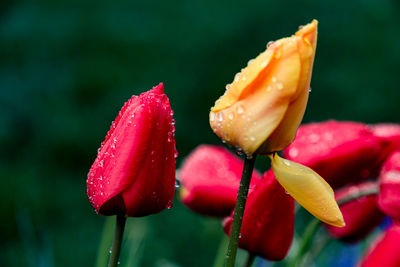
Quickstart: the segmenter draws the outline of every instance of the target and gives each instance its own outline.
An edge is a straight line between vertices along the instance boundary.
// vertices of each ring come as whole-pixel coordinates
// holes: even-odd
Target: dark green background
[[[178,165],[193,148],[202,143],[221,143],[208,126],[208,113],[215,100],[223,93],[225,86],[248,61],[264,50],[267,42],[293,34],[300,25],[308,23],[314,18],[320,21],[317,50],[312,81],[312,90],[304,122],[333,119],[369,122],[399,122],[400,2],[393,0],[323,1],[314,0],[280,1],[68,1],[24,1],[2,0],[0,6],[0,172],[1,233],[0,252],[2,266],[93,266],[105,218],[94,214],[86,198],[86,175],[109,126],[123,104],[130,96],[147,90],[162,81],[175,113],[177,148],[179,152]],[[222,232],[218,220],[204,218],[192,213],[176,201],[173,209],[139,220],[147,230],[142,266],[167,266],[165,262],[173,262],[182,266],[211,266]]]

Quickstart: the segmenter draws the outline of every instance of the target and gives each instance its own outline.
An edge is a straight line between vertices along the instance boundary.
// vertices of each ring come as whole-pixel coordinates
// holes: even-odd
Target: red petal
[[[268,171],[265,176],[256,186],[253,192],[249,194],[246,205],[242,222],[241,235],[239,241],[239,247],[246,250],[251,253],[269,260],[279,261],[285,257],[290,247],[292,241],[294,229],[294,199],[288,195],[283,188],[274,177],[272,171]],[[232,220],[232,216],[223,220],[223,226],[226,233],[230,232]]]
[[[371,246],[366,254],[361,261],[357,266],[364,267],[379,267],[383,266],[386,267],[396,267],[400,266],[400,255],[399,251],[400,243],[400,226],[394,225],[380,236]]]
[[[386,214],[396,219],[400,219],[400,150],[391,154],[386,161],[383,166],[379,177],[380,187],[380,192],[378,198],[378,205],[381,210]]]
[[[340,209],[342,213],[346,226],[341,228],[328,225],[324,225],[327,227],[329,233],[335,238],[341,239],[346,242],[355,242],[360,240],[367,236],[384,218],[384,214],[377,208],[376,201],[377,195],[375,194],[364,196],[340,205]],[[372,189],[377,189],[377,183],[373,182],[366,182],[361,184],[349,186],[336,192],[335,193],[336,200],[340,202],[342,200],[352,195],[371,190]]]
[[[237,194],[243,167],[243,161],[223,147],[208,145],[201,145],[194,150],[185,160],[180,170],[179,174],[182,186],[181,195],[183,203],[196,212],[207,215],[216,216],[228,216],[234,208],[236,202]],[[260,179],[261,175],[254,170],[250,187],[251,189]]]
[[[393,124],[386,123],[382,124],[378,124],[371,126],[372,131],[375,136],[381,140],[382,144],[383,147],[379,158],[379,163],[383,163],[386,159],[392,152],[396,150],[400,150],[400,125],[396,124]]]
[[[163,85],[161,84],[151,90],[137,97],[133,96],[123,107],[108,133],[88,176],[88,192],[89,200],[97,211],[105,215],[115,214],[123,212],[129,216],[141,216],[158,212],[168,206],[172,200],[174,192],[175,174],[175,163],[174,152],[175,143],[173,135],[172,114],[168,99],[163,92]]]
[[[298,129],[296,139],[284,152],[286,158],[310,167],[323,177],[332,187],[337,188],[346,184],[359,181],[372,176],[377,175],[379,165],[377,160],[382,146],[380,139],[374,136],[369,127],[361,123],[351,122],[340,122],[332,120],[326,122],[306,124],[302,126]]]

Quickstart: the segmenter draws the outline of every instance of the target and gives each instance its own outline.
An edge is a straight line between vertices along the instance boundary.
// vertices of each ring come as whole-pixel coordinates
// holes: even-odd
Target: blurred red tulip
[[[381,147],[381,143],[380,139],[374,136],[369,127],[361,123],[353,122],[340,122],[333,120],[319,123],[312,123],[301,126],[298,130],[294,141],[284,152],[285,158],[310,167],[323,177],[332,187],[337,188],[346,184],[355,182],[377,174],[378,164],[377,159],[379,155]]]
[[[277,182],[272,171],[268,171],[260,182],[256,186],[253,192],[249,194],[246,205],[243,218],[241,233],[239,240],[239,247],[246,250],[250,253],[264,258],[270,260],[278,261],[283,259],[286,255],[290,247],[292,241],[294,229],[294,201],[292,197],[286,193],[282,186]],[[231,228],[233,213],[231,217],[226,218],[223,222],[224,231],[228,234]]]
[[[381,124],[372,125],[371,128],[374,135],[381,140],[383,148],[380,154],[379,161],[381,163],[383,163],[386,159],[392,152],[396,150],[400,150],[400,125],[396,124],[385,123]]]
[[[380,187],[380,192],[378,196],[378,205],[381,210],[386,214],[393,218],[400,219],[400,150],[394,152],[388,157],[383,166],[379,177]]]
[[[134,96],[125,104],[112,124],[108,133],[89,172],[87,182],[87,194],[90,202],[96,211],[103,215],[125,214],[127,216],[143,216],[159,212],[166,208],[171,208],[175,189],[175,157],[176,153],[174,135],[173,115],[168,98],[164,93],[163,85],[162,83],[152,89],[138,96]]]
[[[400,243],[400,226],[396,225],[393,225],[376,240],[371,246],[368,250],[366,254],[362,259],[358,265],[358,266],[363,267],[396,267],[400,266],[400,255],[399,251]]]
[[[335,238],[341,239],[346,242],[355,242],[361,240],[373,230],[384,218],[384,214],[377,207],[376,202],[378,187],[377,182],[366,182],[361,184],[348,186],[335,192],[335,197],[339,204],[340,208],[347,226],[340,228],[329,225],[325,225],[327,228],[329,233]],[[359,197],[347,201],[347,199],[358,195]],[[361,196],[366,193],[368,195]],[[341,205],[340,203],[344,201]]]
[[[194,211],[204,215],[217,216],[225,216],[229,215],[235,206],[240,181],[243,167],[243,161],[238,157],[223,147],[210,145],[200,145],[184,161],[179,172],[179,177],[181,184],[180,196],[184,204]],[[250,187],[250,192],[260,179],[261,175],[254,170]]]

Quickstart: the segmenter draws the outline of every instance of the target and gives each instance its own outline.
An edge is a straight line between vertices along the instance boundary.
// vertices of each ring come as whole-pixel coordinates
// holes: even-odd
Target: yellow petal
[[[342,214],[335,199],[334,193],[332,189],[324,179],[311,169],[302,165],[282,158],[275,154],[271,158],[272,169],[276,178],[289,194],[301,205],[317,218],[326,223],[338,227],[344,227],[345,225]]]

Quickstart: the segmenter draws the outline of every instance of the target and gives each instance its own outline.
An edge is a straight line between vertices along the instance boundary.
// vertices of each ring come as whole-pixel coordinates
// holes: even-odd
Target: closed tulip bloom
[[[269,45],[267,50],[249,62],[248,66],[235,76],[234,80],[227,88],[226,92],[216,103],[210,113],[210,124],[213,130],[221,139],[247,154],[259,153],[266,154],[283,149],[293,141],[295,134],[304,114],[309,94],[310,83],[317,38],[317,21],[315,20],[303,27],[291,37],[281,39]]]
[[[112,124],[108,133],[89,172],[87,182],[87,194],[90,202],[96,211],[103,215],[110,215],[143,216],[159,212],[166,208],[171,207],[175,189],[175,151],[174,128],[172,116],[172,112],[168,98],[164,93],[163,85],[162,83],[152,89],[138,96],[134,96],[125,104]]]
[[[386,214],[396,219],[400,219],[400,150],[399,150],[392,153],[387,159],[382,168],[379,178],[380,188],[380,192],[378,196],[378,205],[381,210]]]
[[[399,251],[400,243],[400,225],[393,225],[376,240],[371,246],[368,250],[366,254],[361,260],[358,265],[360,267],[396,267],[400,266],[400,255]]]
[[[264,258],[269,260],[278,261],[283,259],[286,255],[290,247],[293,238],[295,213],[294,210],[294,199],[288,195],[274,177],[272,171],[268,171],[262,180],[258,183],[253,191],[249,194],[245,209],[242,223],[241,234],[239,240],[239,247],[246,250],[250,253]],[[229,234],[232,222],[232,215],[223,221],[224,231]]]
[[[329,233],[334,237],[346,242],[357,242],[365,237],[384,219],[384,215],[378,208],[376,203],[378,188],[378,184],[375,182],[365,182],[361,184],[348,186],[336,192],[335,193],[336,200],[340,203],[339,206],[347,226],[340,228],[328,225],[326,225]]]
[[[295,140],[288,148],[284,150],[284,156],[288,159],[310,167],[325,179],[333,188],[337,188],[347,184],[357,182],[369,177],[376,177],[379,172],[379,168],[378,159],[381,152],[382,144],[379,138],[373,135],[372,131],[367,125],[357,122],[328,120],[330,121],[306,124],[299,127]]]
[[[243,165],[243,161],[238,157],[226,149],[220,146],[208,145],[201,145],[194,150],[185,160],[180,169],[179,174],[179,178],[181,183],[180,196],[184,204],[192,210],[201,214],[213,216],[226,216],[230,214],[235,206]],[[261,176],[257,171],[253,171],[253,174],[250,186],[250,191],[260,180]]]

